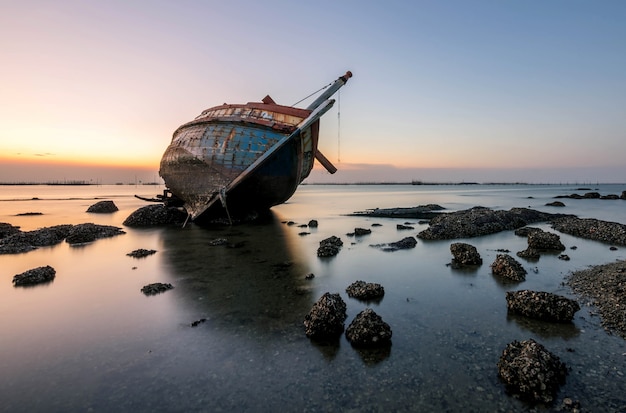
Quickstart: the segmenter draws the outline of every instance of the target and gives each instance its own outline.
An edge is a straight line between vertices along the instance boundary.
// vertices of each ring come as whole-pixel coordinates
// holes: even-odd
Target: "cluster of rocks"
[[[92,205],[88,208],[86,212],[91,213],[111,213],[115,212],[119,210],[113,201],[107,200],[103,200],[105,201],[100,201]]]
[[[524,290],[518,291],[510,291],[506,293],[507,307],[509,311],[532,318],[547,321],[564,323],[571,322],[575,314],[580,308],[579,304],[574,300],[551,293],[538,291]]]
[[[54,279],[56,274],[56,270],[50,266],[43,266],[28,270],[20,274],[15,275],[12,281],[15,286],[27,286],[50,282]]]
[[[347,306],[339,294],[326,292],[314,305],[304,320],[305,333],[308,337],[319,342],[336,342],[344,329],[344,324],[347,317]],[[346,338],[353,346],[363,348],[383,347],[391,345],[392,332],[390,326],[377,314],[370,308],[366,308],[355,317],[345,331]]]
[[[171,283],[151,283],[141,288],[141,292],[147,296],[149,296],[159,294],[174,288]]]
[[[528,246],[525,250],[517,252],[517,255],[522,258],[531,259],[538,259],[542,253],[549,252],[557,252],[565,250],[565,247],[560,240],[560,235],[553,233],[544,231],[540,228],[525,227],[515,231],[516,235],[525,236],[527,237]]]
[[[331,257],[337,255],[343,245],[343,241],[339,238],[335,236],[330,237],[325,239],[321,241],[319,247],[317,251],[317,257]]]
[[[561,195],[554,197],[557,198],[582,199],[602,199],[615,200],[619,199],[626,200],[626,191],[622,191],[621,195],[611,194],[606,195],[602,195],[598,192],[588,192],[582,195],[574,193],[567,195]]]
[[[450,245],[450,250],[453,256],[452,262],[452,266],[454,267],[471,266],[482,265],[483,261],[475,246],[465,243],[458,242]]]
[[[618,245],[626,245],[626,225],[618,223],[589,218],[582,219],[574,216],[568,216],[552,220],[551,227],[560,232],[587,239]]]
[[[553,402],[560,385],[564,384],[567,374],[567,369],[565,364],[542,345],[533,340],[533,339],[520,342],[516,340],[508,344],[504,350],[497,364],[499,376],[509,391],[532,403],[544,403],[549,404]]]
[[[429,228],[419,233],[417,237],[423,239],[436,240],[477,237],[491,234],[507,230],[513,230],[536,222],[547,221],[566,216],[562,214],[552,214],[525,208],[513,208],[508,211],[496,210],[480,206],[469,209],[450,213],[443,213],[431,219]]]
[[[354,298],[365,301],[372,300],[379,300],[383,298],[384,294],[384,288],[381,284],[375,283],[368,283],[362,280],[358,280],[351,284],[346,288],[346,292],[350,298]]]
[[[412,207],[382,208],[367,209],[369,210],[355,212],[348,215],[355,216],[382,217],[383,218],[398,218],[421,219],[430,219],[440,214],[440,211],[445,210],[442,206],[435,204],[428,204]]]
[[[0,254],[12,254],[28,252],[39,247],[56,245],[64,240],[70,244],[79,244],[91,242],[101,238],[105,238],[120,235],[125,233],[122,229],[114,226],[100,225],[89,223],[74,225],[67,224],[41,228],[36,230],[28,231],[21,231],[18,227],[14,227],[9,224],[0,223]]]
[[[180,225],[184,224],[188,217],[187,213],[175,207],[168,207],[162,204],[155,204],[142,207],[133,212],[124,220],[123,225],[130,227],[144,227],[164,225]]]

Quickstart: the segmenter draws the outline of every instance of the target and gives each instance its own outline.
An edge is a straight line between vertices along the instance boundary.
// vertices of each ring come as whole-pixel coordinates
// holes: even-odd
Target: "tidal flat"
[[[154,186],[0,187],[0,220],[26,231],[55,225],[92,223],[123,228],[124,234],[75,245],[64,242],[19,254],[0,254],[1,398],[3,411],[277,411],[319,412],[324,411],[566,411],[626,411],[626,345],[621,335],[605,329],[599,309],[567,285],[572,273],[626,260],[626,247],[558,232],[545,221],[531,225],[558,234],[570,260],[559,259],[558,254],[542,254],[538,260],[518,259],[527,271],[525,282],[507,283],[492,274],[490,265],[504,249],[512,255],[527,248],[527,240],[510,230],[473,238],[430,240],[417,239],[416,247],[392,252],[373,247],[415,235],[429,227],[427,221],[350,215],[368,209],[438,204],[451,212],[481,206],[501,210],[520,207],[626,224],[626,199],[560,199],[565,207],[546,206],[558,196],[595,191],[604,194],[621,194],[626,185],[594,185],[587,189],[569,185],[343,185],[339,186],[303,185],[287,203],[273,208],[268,220],[229,227],[172,226],[129,228],[121,225],[128,215],[146,204],[133,195],[152,196],[162,189]],[[565,362],[569,372],[552,405],[531,405],[508,393],[498,377],[497,362],[508,342],[533,338]],[[315,301],[326,292],[341,294],[347,305],[347,325],[362,309],[373,308],[393,330],[392,345],[383,351],[356,349],[342,336],[337,344],[325,345],[309,340],[304,333],[303,320]],[[508,314],[505,292],[523,289],[546,291],[580,301],[581,307],[571,323],[551,323]],[[463,241],[476,247],[484,264],[466,270],[451,266],[450,244]],[[26,288],[13,286],[12,277],[30,269],[50,265],[57,273],[51,282]],[[346,288],[357,280],[384,285],[384,299],[367,303],[347,296]],[[320,258],[316,254],[320,241],[334,235],[344,242],[336,257]],[[119,210],[108,214],[86,213],[89,206],[101,200],[112,200]],[[171,284],[173,288],[147,297],[140,289],[151,283]],[[155,253],[139,258],[127,255],[141,248]],[[371,228],[370,234],[354,236],[355,228]],[[319,222],[316,228],[306,225],[312,218]]]

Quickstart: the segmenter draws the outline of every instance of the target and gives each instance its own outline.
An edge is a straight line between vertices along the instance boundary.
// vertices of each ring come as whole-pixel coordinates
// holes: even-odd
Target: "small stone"
[[[107,200],[103,201],[100,201],[95,204],[91,205],[87,210],[86,212],[91,213],[112,213],[118,211],[118,208],[113,201]]]
[[[152,283],[142,287],[141,292],[145,294],[147,296],[159,294],[174,288],[172,284],[166,283]]]
[[[145,249],[137,249],[125,255],[135,258],[142,258],[156,253],[158,251],[154,250],[150,249],[151,250]]]

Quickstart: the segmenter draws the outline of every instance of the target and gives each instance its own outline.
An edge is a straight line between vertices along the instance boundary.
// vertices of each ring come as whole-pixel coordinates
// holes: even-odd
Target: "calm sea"
[[[192,224],[182,228],[124,229],[127,234],[74,247],[64,243],[19,255],[0,255],[0,410],[10,412],[126,411],[253,412],[527,411],[529,406],[506,394],[497,376],[496,362],[508,342],[534,338],[563,360],[570,369],[554,408],[566,397],[578,400],[585,411],[626,411],[626,346],[623,339],[605,333],[592,307],[583,307],[572,323],[560,326],[507,315],[505,291],[519,289],[535,289],[574,297],[563,281],[569,272],[626,258],[626,249],[560,234],[569,262],[547,254],[534,263],[517,258],[529,272],[523,284],[503,284],[491,275],[489,266],[500,249],[509,249],[512,255],[526,248],[526,240],[509,232],[479,238],[430,242],[419,240],[415,249],[389,253],[370,246],[399,240],[425,229],[427,224],[409,221],[416,229],[400,231],[395,228],[402,220],[346,216],[367,209],[435,203],[454,211],[479,205],[499,209],[523,207],[626,223],[626,200],[564,200],[566,208],[544,206],[558,195],[596,191],[602,194],[621,194],[626,185],[559,186],[555,185],[330,186],[303,185],[287,204],[275,207],[270,222],[208,230]],[[94,223],[119,226],[132,211],[147,204],[133,195],[154,196],[163,189],[157,186],[0,186],[0,220],[28,230],[58,224]],[[342,337],[338,346],[320,346],[304,336],[302,321],[315,301],[325,292],[340,293],[349,307],[346,325],[362,310],[369,306],[393,328],[391,350],[378,352],[356,350]],[[475,245],[484,260],[483,266],[471,271],[453,270],[449,245],[459,240]],[[52,283],[28,288],[12,287],[12,276],[42,265],[52,265],[58,274]],[[386,293],[382,302],[368,304],[347,297],[345,287],[357,280],[381,283]],[[345,243],[337,257],[322,260],[315,255],[320,241],[334,234]],[[120,210],[112,214],[87,214],[86,208],[103,199],[113,200]],[[145,297],[140,287],[153,282],[171,283],[175,288],[157,296]],[[125,255],[138,248],[158,250],[155,254],[138,260]],[[358,227],[373,229],[370,235],[354,238],[346,235]],[[215,238],[225,238],[238,248],[208,245]],[[317,218],[318,229],[299,227]],[[44,215],[16,216],[28,212],[40,212]],[[544,230],[554,231],[546,224],[538,224]]]

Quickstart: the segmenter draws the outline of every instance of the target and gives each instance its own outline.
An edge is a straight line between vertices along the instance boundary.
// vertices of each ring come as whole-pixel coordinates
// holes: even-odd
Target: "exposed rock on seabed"
[[[317,257],[331,257],[337,255],[343,245],[343,241],[339,238],[335,236],[330,237],[320,241],[320,245],[317,251]]]
[[[561,322],[570,322],[575,314],[580,308],[579,304],[575,301],[552,293],[526,290],[506,292],[507,308],[511,311],[529,317],[546,321]]]
[[[56,272],[51,266],[42,266],[44,267],[39,267],[23,272],[25,273],[18,274],[13,277],[13,284],[16,286],[22,286],[33,285],[47,282],[51,281],[55,278]]]
[[[118,211],[118,208],[113,201],[107,200],[103,201],[100,201],[92,205],[88,208],[86,212],[91,213],[112,213]]]
[[[125,255],[130,256],[134,258],[142,258],[156,253],[158,251],[154,250],[150,249],[151,250],[141,248],[135,250]]]
[[[619,261],[619,262],[598,266],[575,272],[569,276],[566,282],[576,293],[589,301],[589,303],[597,307],[601,317],[601,321],[606,330],[610,332],[613,331],[617,332],[622,338],[626,339],[626,261]]]
[[[598,220],[589,218],[583,219],[572,216],[568,216],[553,220],[551,225],[554,229],[564,233],[579,237],[603,242],[613,244],[622,245],[626,245],[626,225],[618,223]]]
[[[525,208],[513,208],[508,211],[496,211],[483,207],[475,207],[468,210],[440,214],[432,219],[428,228],[417,235],[418,238],[433,240],[437,240],[476,237],[519,228],[535,222],[548,221],[567,215],[561,214],[551,214]]]
[[[123,234],[126,234],[121,228],[113,226],[103,225],[99,225],[91,223],[85,223],[72,226],[65,240],[70,244],[78,244],[92,242],[98,239],[111,237]]]
[[[142,207],[133,212],[124,220],[123,225],[131,227],[143,227],[173,224],[183,224],[187,218],[187,214],[184,212],[176,208],[167,207],[161,204],[155,204]]]
[[[145,294],[147,296],[159,294],[166,291],[175,288],[169,283],[152,283],[142,287],[141,292]]]
[[[317,340],[332,340],[337,339],[344,330],[344,323],[347,317],[347,306],[339,294],[333,294],[326,292],[313,306],[309,313],[305,316],[304,325],[306,335],[310,338]]]
[[[454,243],[450,245],[450,250],[453,256],[452,262],[453,266],[466,266],[481,265],[483,261],[480,255],[475,247],[469,244],[465,243]]]
[[[384,295],[384,287],[377,283],[367,283],[361,280],[357,280],[346,288],[346,291],[349,297],[355,298],[361,300],[376,300],[382,298]]]
[[[414,248],[417,244],[417,240],[413,237],[406,237],[398,241],[389,243],[381,244],[374,244],[370,245],[371,247],[378,248],[382,249],[383,251],[390,252],[396,251],[402,249],[409,249]]]
[[[373,217],[396,218],[428,219],[430,219],[440,214],[440,211],[446,209],[436,204],[429,204],[427,205],[422,205],[414,207],[383,208],[368,209],[368,210],[356,212],[348,215],[353,216],[366,216]]]
[[[497,365],[500,377],[510,392],[518,395],[525,400],[535,403],[552,403],[560,385],[565,383],[567,372],[565,364],[561,362],[559,358],[551,353],[543,346],[532,339],[520,342],[516,341],[509,343],[503,352]]]
[[[347,340],[353,345],[357,347],[378,347],[390,345],[391,343],[392,332],[390,326],[377,314],[372,309],[368,308],[359,313],[350,324],[345,333]]]
[[[492,274],[503,277],[516,282],[520,282],[525,280],[526,271],[519,262],[512,257],[507,254],[497,254],[495,261],[491,264]]]

